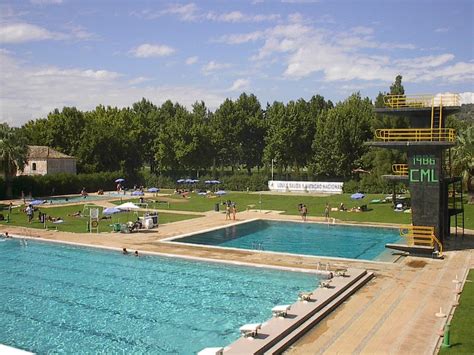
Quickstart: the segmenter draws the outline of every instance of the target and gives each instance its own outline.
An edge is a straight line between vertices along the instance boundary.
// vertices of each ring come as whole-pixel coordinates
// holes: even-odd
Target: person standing
[[[307,216],[308,210],[306,205],[304,204],[303,204],[301,209],[301,213],[303,221],[306,221],[307,220]]]
[[[231,207],[229,203],[226,203],[226,220],[230,220]]]
[[[30,203],[26,209],[27,210],[25,210],[28,217],[28,223],[31,223],[32,219],[33,221],[34,211],[33,207]]]
[[[237,210],[236,205],[234,202],[232,205],[232,212],[233,220],[236,220],[236,216]]]
[[[326,221],[330,220],[329,219],[329,212],[330,210],[329,205],[327,202],[326,204],[324,213]]]

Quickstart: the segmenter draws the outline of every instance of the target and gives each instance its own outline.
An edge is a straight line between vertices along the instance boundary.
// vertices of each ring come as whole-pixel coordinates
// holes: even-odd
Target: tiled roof
[[[45,146],[28,146],[29,150],[28,157],[28,159],[45,159],[52,158],[75,159],[74,157],[64,154],[49,147]]]

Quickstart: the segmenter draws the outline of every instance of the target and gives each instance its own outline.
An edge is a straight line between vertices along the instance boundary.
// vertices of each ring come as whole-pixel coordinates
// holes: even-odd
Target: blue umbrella
[[[160,191],[160,189],[155,187],[151,187],[153,188],[149,188],[148,191],[149,192],[155,193]]]
[[[227,192],[223,190],[218,190],[220,191],[216,191],[215,194],[221,196],[221,195],[225,195]]]
[[[121,210],[115,207],[108,207],[110,208],[106,208],[101,212],[105,215],[109,215],[117,213],[122,212]]]
[[[365,197],[365,195],[361,193],[357,192],[358,193],[353,193],[355,194],[351,195],[351,199],[361,199]]]
[[[185,179],[179,179],[175,182],[180,183],[184,183],[185,181]]]
[[[192,179],[187,179],[186,178],[185,183],[190,184],[191,184],[195,181]]]
[[[114,181],[117,183],[123,182],[126,180],[122,178],[119,178]]]
[[[142,196],[145,194],[141,191],[134,191],[130,194],[133,196]]]
[[[33,206],[36,205],[44,204],[47,201],[43,200],[34,200],[28,203]]]

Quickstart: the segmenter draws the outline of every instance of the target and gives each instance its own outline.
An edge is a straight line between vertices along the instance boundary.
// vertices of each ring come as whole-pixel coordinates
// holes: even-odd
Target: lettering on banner
[[[333,193],[342,193],[343,182],[314,182],[292,181],[269,181],[268,184],[270,191],[278,191],[285,192],[283,191],[296,192],[305,192],[314,193],[318,192]]]

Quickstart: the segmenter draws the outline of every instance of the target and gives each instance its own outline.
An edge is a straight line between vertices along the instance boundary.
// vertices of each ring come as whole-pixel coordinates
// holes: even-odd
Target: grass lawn
[[[462,293],[459,301],[459,305],[456,309],[451,323],[450,332],[450,338],[451,348],[441,348],[440,354],[474,354],[474,332],[473,334],[474,326],[474,269],[471,269],[469,273]]]
[[[39,207],[40,211],[52,217],[61,217],[65,222],[60,224],[55,224],[51,222],[47,222],[47,228],[56,228],[61,231],[80,233],[87,232],[87,227],[88,217],[79,217],[67,216],[78,211],[82,212],[84,204],[70,206],[63,206],[44,208]],[[28,222],[26,214],[21,211],[20,208],[14,208],[10,217],[10,223],[0,222],[3,225],[13,225],[31,228],[44,229],[44,225],[38,221],[38,212],[35,212],[35,217],[31,224]],[[136,215],[132,212],[124,212],[113,215],[111,219],[103,220],[99,220],[99,232],[108,232],[112,231],[111,223],[124,223],[132,220],[136,220]],[[167,213],[159,213],[159,223],[163,224],[183,220],[199,217],[195,215],[191,215]],[[2,212],[4,215],[8,214],[7,210]],[[103,209],[99,207],[100,212]]]
[[[295,215],[299,214],[297,207],[299,203],[306,204],[309,216],[316,216],[320,217],[324,216],[325,204],[329,203],[330,207],[339,207],[340,203],[343,202],[347,209],[367,204],[369,211],[360,213],[354,212],[330,212],[330,216],[340,220],[360,222],[373,222],[403,224],[411,224],[411,214],[398,212],[393,211],[391,203],[375,204],[371,204],[370,201],[376,199],[382,199],[387,195],[379,194],[368,194],[363,200],[352,200],[349,194],[333,195],[325,197],[307,195],[301,196],[287,195],[276,195],[240,192],[231,192],[223,196],[211,198],[204,196],[200,196],[194,193],[189,194],[189,198],[184,198],[178,195],[172,195],[168,197],[163,197],[159,196],[152,199],[156,200],[169,201],[169,208],[167,204],[155,203],[149,203],[150,208],[177,210],[186,211],[203,212],[213,210],[216,203],[218,203],[222,209],[222,203],[229,199],[237,204],[237,208],[241,211],[247,209],[247,206],[254,206],[250,209],[274,210],[283,211],[284,214]],[[465,228],[474,229],[474,205],[469,205],[465,204]],[[126,201],[139,202],[139,200],[134,198]],[[118,200],[115,204],[122,204]]]

